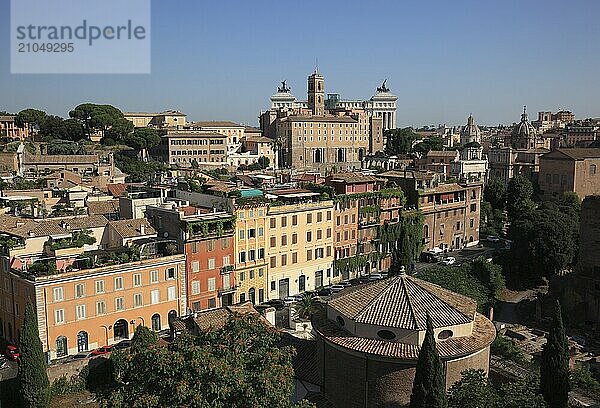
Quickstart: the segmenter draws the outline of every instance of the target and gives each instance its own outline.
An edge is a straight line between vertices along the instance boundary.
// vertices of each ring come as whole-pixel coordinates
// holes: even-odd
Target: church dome
[[[467,123],[460,131],[461,143],[464,145],[473,142],[479,142],[481,139],[481,132],[479,128],[475,123],[472,113],[468,118]]]
[[[526,111],[526,107],[524,106],[523,112],[521,116],[521,120],[519,124],[513,129],[513,140],[520,140],[535,137],[537,133],[535,129],[528,119],[528,115]]]
[[[476,314],[476,302],[469,298],[452,292],[434,284],[403,274],[398,276],[347,290],[328,302],[328,316],[354,335],[366,338],[399,342],[407,344],[419,345],[426,329],[426,318],[429,313],[436,331],[447,330],[467,336],[471,334],[471,326]]]

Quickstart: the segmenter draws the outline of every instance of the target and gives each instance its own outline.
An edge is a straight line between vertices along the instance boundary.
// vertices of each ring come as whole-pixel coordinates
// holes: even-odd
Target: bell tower
[[[312,111],[312,115],[324,115],[325,111],[324,104],[325,106],[324,89],[324,78],[316,69],[308,78],[308,106]]]

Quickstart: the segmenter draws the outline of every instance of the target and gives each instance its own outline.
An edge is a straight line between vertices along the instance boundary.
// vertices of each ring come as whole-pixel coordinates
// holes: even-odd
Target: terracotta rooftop
[[[434,284],[406,275],[400,275],[395,277],[364,285],[360,285],[349,289],[328,302],[328,306],[358,323],[421,331],[426,329],[426,318],[428,312],[431,317],[434,327],[444,327],[469,323],[473,321],[476,310],[476,302],[470,298],[454,293]]]
[[[463,187],[456,183],[448,183],[446,184],[441,184],[435,187],[429,188],[425,190],[425,192],[430,193],[446,193],[459,191],[464,190],[464,187]]]
[[[198,122],[193,122],[190,124],[191,126],[208,127],[221,127],[225,128],[234,127],[244,127],[243,125],[230,121],[196,121]]]
[[[117,183],[119,184],[107,184],[107,191],[114,197],[119,197],[123,195],[123,193],[127,191],[127,184],[121,183]]]
[[[331,181],[341,182],[348,183],[364,183],[368,182],[385,181],[371,175],[365,175],[361,173],[357,172],[346,172],[344,173],[337,173],[330,176],[327,178]]]
[[[72,230],[81,230],[91,228],[104,227],[109,221],[102,215],[94,215],[83,217],[79,217],[55,219],[47,219],[41,220],[25,219],[4,214],[0,216],[0,231],[24,238],[32,237],[53,236],[66,235],[70,234]]]
[[[115,221],[110,221],[109,224],[116,232],[119,235],[123,238],[129,238],[145,236],[152,235],[156,235],[156,230],[152,226],[147,219],[127,219],[123,220]],[[142,225],[144,230],[142,234]]]
[[[313,318],[313,328],[325,339],[341,347],[362,353],[399,359],[412,360],[417,360],[420,346],[397,342],[361,337],[357,337],[342,329],[336,324],[321,314]],[[491,321],[478,313],[474,315],[473,330],[471,336],[451,337],[445,340],[437,340],[437,347],[441,358],[445,359],[456,358],[474,353],[490,345],[496,337],[496,329]]]
[[[294,370],[295,378],[308,382],[312,384],[320,385],[321,381],[318,370],[317,353],[317,345],[315,340],[306,340],[295,337],[287,333],[283,332],[281,338],[280,345],[285,346],[292,346],[296,351],[296,353],[292,360]]]
[[[86,164],[95,164],[99,162],[99,157],[96,155],[42,155],[36,154],[34,155],[26,153],[23,157],[24,164],[62,164],[66,163],[73,164],[77,163]]]
[[[99,214],[103,215],[115,213],[119,213],[119,199],[111,199],[113,200],[97,201],[87,201],[88,212],[90,215],[94,215]]]
[[[588,158],[600,158],[600,148],[565,148],[563,149],[558,149],[545,155],[544,157],[555,157],[563,155],[575,160],[582,160]]]
[[[444,151],[434,150],[430,150],[427,154],[427,156],[441,156],[454,157],[458,154],[457,151],[453,150]]]

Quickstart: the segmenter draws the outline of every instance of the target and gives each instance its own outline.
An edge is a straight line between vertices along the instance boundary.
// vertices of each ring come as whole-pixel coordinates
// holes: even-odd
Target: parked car
[[[354,279],[349,280],[349,282],[352,286],[363,283],[358,278],[354,278]]]
[[[346,286],[337,284],[336,285],[332,285],[331,288],[330,288],[333,293],[337,293],[346,288]]]
[[[90,354],[93,356],[104,355],[112,352],[113,347],[111,346],[103,346],[93,350]]]
[[[10,344],[6,346],[5,355],[7,358],[13,361],[17,361],[20,356],[20,353],[15,345]]]
[[[369,274],[368,277],[369,281],[375,281],[380,280],[384,278],[383,275],[379,274]]]
[[[266,305],[272,307],[273,307],[277,310],[281,310],[285,308],[286,305],[284,301],[279,299],[273,299],[262,303],[261,305]]]
[[[113,346],[114,349],[122,349],[129,348],[131,345],[131,340],[125,339],[127,340],[122,340],[122,341],[114,345]]]
[[[323,288],[318,291],[318,296],[323,297],[330,296],[334,293],[331,288]]]
[[[368,275],[364,275],[366,276],[362,276],[359,278],[358,279],[360,283],[366,283],[371,282],[371,281]]]
[[[421,261],[429,263],[435,263],[440,261],[440,257],[436,254],[432,252],[423,252],[421,255]]]
[[[296,302],[297,300],[294,296],[291,296],[284,298],[283,301],[286,306],[289,306]]]
[[[84,352],[80,352],[72,356],[71,357],[71,358],[76,360],[89,358],[93,356],[94,355],[90,352],[86,351]]]
[[[353,285],[349,282],[351,281],[343,280],[338,283],[338,285],[341,285],[345,287],[349,287]]]
[[[500,242],[500,238],[497,236],[491,235],[486,238],[487,241],[490,242],[495,243]]]
[[[446,257],[440,262],[445,265],[452,265],[456,263],[456,259],[454,257],[448,256],[450,257]]]
[[[9,362],[7,358],[4,356],[0,355],[0,369],[3,369],[8,367],[9,366]]]

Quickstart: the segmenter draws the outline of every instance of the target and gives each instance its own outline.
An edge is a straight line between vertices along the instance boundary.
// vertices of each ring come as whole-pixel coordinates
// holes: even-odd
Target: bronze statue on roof
[[[281,82],[282,86],[280,87],[278,87],[278,92],[287,93],[285,92],[290,92],[291,88],[286,85],[286,80],[284,80]]]
[[[385,79],[380,87],[377,88],[377,92],[388,92],[390,89],[386,87],[386,85],[387,79]]]

